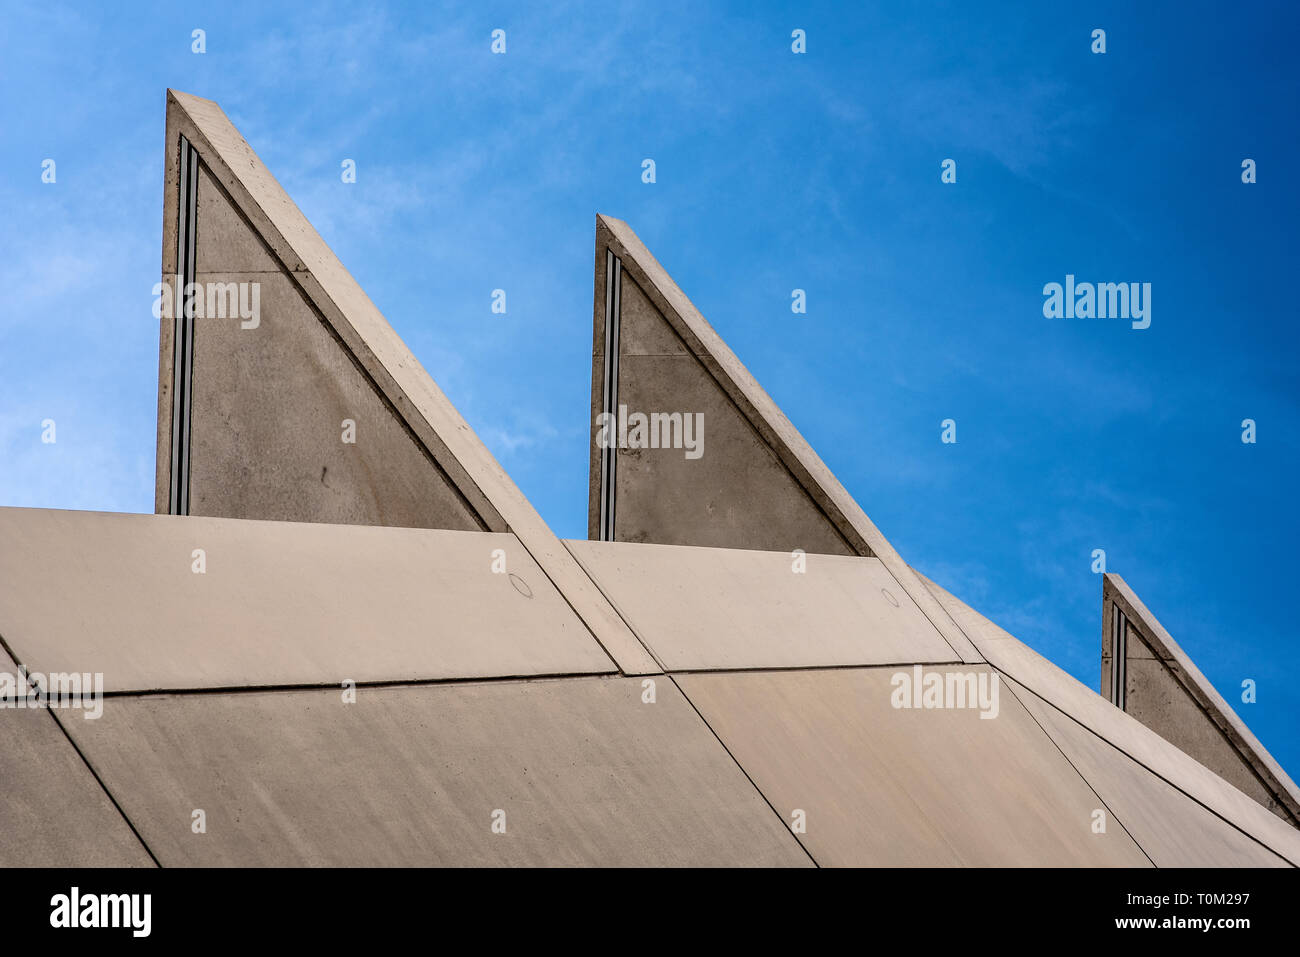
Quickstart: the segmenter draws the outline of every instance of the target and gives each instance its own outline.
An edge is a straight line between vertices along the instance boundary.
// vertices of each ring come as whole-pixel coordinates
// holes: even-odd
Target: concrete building
[[[558,540],[214,102],[168,92],[163,279],[204,290],[204,315],[161,319],[156,516],[0,508],[0,667],[14,686],[0,714],[0,864],[140,865],[1298,866],[1300,834],[1234,767],[1109,702],[908,566],[624,222],[597,218],[589,541]],[[1202,692],[1209,687],[1116,579],[1106,590],[1153,651]],[[1268,757],[1238,721],[1225,732],[1250,767]],[[1294,785],[1274,766],[1263,788],[1290,814]],[[103,692],[54,707],[73,674]],[[255,318],[236,305],[254,282],[261,291]],[[1212,723],[1232,712],[1189,691]]]

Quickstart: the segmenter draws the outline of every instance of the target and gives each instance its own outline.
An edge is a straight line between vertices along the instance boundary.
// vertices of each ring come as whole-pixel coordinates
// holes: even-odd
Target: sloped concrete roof
[[[155,863],[51,714],[42,710],[6,710],[0,717],[0,780],[4,781],[3,796],[0,800],[0,866],[55,867],[148,867]]]
[[[891,707],[892,669],[873,668],[725,674],[692,674],[679,679],[684,690],[772,804],[785,815],[804,810],[807,832],[800,838],[820,865],[1150,866],[1137,844],[1119,825],[1097,835],[1089,828],[1099,799],[1012,695],[1001,694],[997,717],[986,721],[976,710],[896,710]],[[957,670],[988,674],[986,665]]]
[[[658,659],[670,670],[683,671],[957,662],[958,657],[876,558],[810,554],[799,560],[804,570],[794,573],[790,554],[739,549],[581,541],[565,542]]]
[[[604,567],[632,568],[657,555],[646,594],[681,607],[663,617],[643,595],[623,609],[635,578],[611,586],[610,599],[662,654],[670,673],[646,678],[620,678],[572,640],[594,642],[503,582],[505,611],[480,605],[436,623],[442,598],[455,609],[454,592],[489,585],[438,568],[505,538],[496,534],[4,509],[5,529],[27,529],[21,552],[35,569],[49,571],[80,540],[106,572],[66,571],[58,591],[6,593],[0,608],[0,636],[25,666],[103,665],[112,690],[97,721],[73,711],[0,709],[0,738],[19,790],[0,806],[4,829],[30,827],[51,773],[24,760],[32,748],[63,755],[58,779],[84,793],[48,804],[94,826],[49,827],[51,860],[120,863],[137,856],[131,833],[163,864],[386,863],[1135,865],[1300,863],[1300,832],[933,585],[979,643],[990,665],[924,664],[925,673],[997,676],[1002,683],[996,718],[971,709],[897,709],[891,689],[911,663],[829,667],[770,660],[782,636],[811,660],[827,650],[870,649],[883,624],[850,584],[869,581],[874,558],[818,556],[808,566],[815,602],[773,577],[772,564],[789,556],[727,550],[727,561],[711,567],[693,548],[601,543]],[[217,559],[246,573],[213,577],[197,618],[172,615],[150,582],[165,582],[144,558],[175,528],[206,531]],[[546,662],[569,655],[611,674],[476,680],[486,661],[511,672],[525,653]],[[717,606],[694,632],[664,639],[711,595]],[[311,635],[329,632],[331,615],[375,613],[372,628],[354,618],[314,650]],[[338,585],[354,571],[357,582],[333,603],[311,580],[318,573]],[[908,656],[919,668],[926,642],[903,621],[891,640],[914,643]],[[66,629],[78,618],[107,643],[69,645]],[[860,608],[859,644],[824,643],[836,630],[852,629]],[[400,685],[408,659],[439,680]],[[207,814],[207,833],[194,835],[186,822],[196,808]],[[341,680],[352,674],[369,678],[348,702]],[[490,828],[494,810],[506,811],[508,842]],[[286,596],[292,621],[270,597],[240,602],[259,592]],[[266,558],[284,548],[285,569],[273,572]],[[1090,829],[1097,810],[1109,815],[1104,834]],[[142,561],[138,586],[128,565],[113,556]],[[2,850],[7,864],[25,853],[16,843]],[[173,563],[196,580],[184,550]],[[267,688],[268,661],[278,664],[276,687]],[[690,638],[703,641],[703,658],[691,658]],[[110,680],[119,659],[131,680]],[[684,551],[692,558],[675,571],[670,560]],[[72,612],[50,612],[56,593]],[[805,830],[792,829],[796,809],[805,814]],[[102,600],[115,583],[125,596]]]
[[[355,704],[344,704],[336,691],[313,690],[135,698],[113,702],[102,721],[73,723],[71,731],[163,865],[361,865],[416,866],[526,865],[808,866],[812,863],[670,681],[659,679],[655,704],[643,704],[640,680],[577,678],[361,690]],[[190,822],[194,809],[206,811],[206,834],[193,834]],[[494,811],[504,811],[504,834],[492,831]]]
[[[61,722],[48,710],[29,707],[33,700],[32,689],[22,677],[17,663],[4,648],[0,648],[0,673],[15,681],[15,696],[0,713],[0,781],[5,782],[0,803],[0,866],[72,867],[77,866],[130,867],[153,866],[153,860],[66,735]]]

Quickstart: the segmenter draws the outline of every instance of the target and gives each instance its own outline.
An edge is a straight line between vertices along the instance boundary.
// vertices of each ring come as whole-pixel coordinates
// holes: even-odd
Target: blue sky
[[[1295,5],[871,3],[849,12],[831,4],[217,4],[5,4],[0,53],[0,505],[152,511],[158,327],[149,310],[160,261],[164,88],[216,99],[559,535],[585,537],[594,214],[627,220],[907,560],[1091,686],[1098,686],[1101,580],[1090,568],[1095,547],[1133,587],[1234,705],[1244,677],[1258,682],[1259,702],[1237,710],[1293,776],[1300,772],[1300,669],[1292,594],[1298,532],[1295,257],[1297,114]],[[1043,318],[1043,286],[1070,273],[1082,281],[1151,282],[1152,324]],[[489,312],[495,287],[508,290],[508,316]],[[791,289],[807,290],[808,315],[790,313]],[[492,29],[507,30],[507,55],[489,53]],[[1258,443],[1241,443],[1241,419],[1257,420]],[[357,160],[357,184],[340,183],[342,159]],[[957,184],[940,183],[942,159],[957,160]],[[957,444],[940,443],[942,419],[957,420]],[[807,31],[807,54],[790,53],[792,29]],[[1107,53],[1090,53],[1092,29],[1107,30]],[[1258,183],[1241,183],[1241,161],[1257,160]],[[44,418],[57,421],[57,444],[39,442]],[[57,183],[40,182],[43,159],[56,159]],[[190,52],[194,28],[206,29],[207,53]],[[657,161],[657,183],[640,182],[645,157]]]

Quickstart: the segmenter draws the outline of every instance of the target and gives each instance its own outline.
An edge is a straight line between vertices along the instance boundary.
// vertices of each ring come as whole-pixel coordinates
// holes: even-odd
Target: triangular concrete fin
[[[1294,826],[1300,822],[1300,790],[1183,650],[1121,577],[1109,572],[1103,578],[1103,636],[1100,691],[1104,697]]]
[[[600,214],[596,223],[592,421],[589,504],[590,539],[877,556],[963,661],[982,661],[976,649],[777,406],[625,222]],[[636,414],[680,413],[680,419],[662,418],[648,430],[649,446],[636,447]],[[697,423],[694,434],[684,427],[689,419]],[[606,350],[607,336],[618,348]]]
[[[513,532],[624,673],[657,673],[660,667],[552,532],[270,173],[215,102],[168,90],[163,239],[163,279],[170,289],[198,282],[224,285],[199,287],[205,299],[253,305],[253,283],[258,283],[260,315],[209,317],[163,315],[161,319],[156,511],[184,514],[356,524],[399,525]]]
[[[419,368],[389,327],[214,103],[182,94],[168,94],[163,277],[173,295],[191,281],[199,283],[198,317],[175,322],[176,300],[170,296],[171,315],[162,316],[156,511],[222,517],[503,531],[505,521],[441,438],[441,423],[417,433],[398,404],[405,398],[354,321],[364,312],[370,337],[387,338],[398,361]],[[320,309],[321,274],[349,287],[352,302],[340,301],[334,317]],[[286,230],[279,230],[267,211],[275,211]]]
[[[633,262],[625,260],[619,277],[617,273],[619,320],[610,332],[618,341],[616,406],[628,413],[616,425],[623,430],[636,429],[637,416],[658,412],[680,414],[696,447],[619,448],[614,473],[615,495],[601,498],[598,485],[592,489],[588,531],[598,537],[602,500],[614,511],[614,541],[728,547],[787,552],[797,547],[814,554],[860,554],[826,514],[707,368],[710,357],[693,350],[655,304],[634,275]],[[597,322],[595,368],[604,371],[603,340],[607,323]],[[600,479],[600,442],[593,442],[593,477]],[[595,391],[594,401],[602,401],[602,390]],[[597,288],[598,302],[605,290]]]

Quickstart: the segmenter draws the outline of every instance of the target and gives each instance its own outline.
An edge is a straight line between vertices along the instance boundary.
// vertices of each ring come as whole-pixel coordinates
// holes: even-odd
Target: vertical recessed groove
[[[1125,710],[1126,700],[1125,690],[1126,678],[1127,640],[1128,624],[1127,619],[1117,603],[1113,602],[1111,628],[1112,646],[1110,701],[1121,709]]]
[[[189,488],[194,320],[187,306],[187,292],[195,281],[197,179],[198,175],[198,152],[182,135],[179,139],[180,151],[177,244],[177,274],[170,279],[177,284],[173,297],[174,331],[171,458],[169,508],[171,514],[184,515],[189,514]]]
[[[1119,660],[1120,678],[1118,690],[1119,696],[1119,708],[1126,711],[1127,654],[1127,640],[1129,628],[1127,618],[1121,610],[1119,618],[1120,649],[1121,653]]]
[[[600,528],[599,539],[603,541],[614,541],[614,530],[618,421],[619,334],[620,328],[622,262],[612,251],[607,249],[606,266],[606,295],[602,407],[603,414],[600,434],[604,439],[601,455]]]
[[[1109,700],[1114,705],[1116,701],[1116,693],[1117,671],[1116,656],[1118,649],[1118,642],[1115,625],[1118,609],[1112,602],[1110,619],[1109,623],[1111,660],[1109,675]]]

